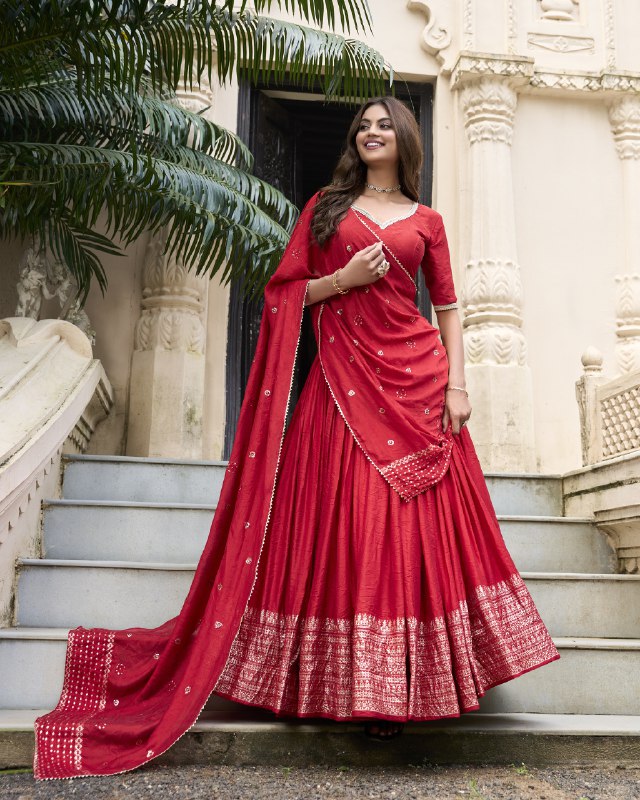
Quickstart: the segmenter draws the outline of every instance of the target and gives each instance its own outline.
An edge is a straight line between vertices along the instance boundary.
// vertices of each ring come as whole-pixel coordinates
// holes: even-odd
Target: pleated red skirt
[[[478,708],[478,699],[487,689],[560,657],[507,550],[469,432],[465,427],[455,438],[449,470],[440,481],[410,501],[403,501],[369,462],[350,433],[330,393],[316,357],[294,411],[284,442],[270,525],[258,563],[256,583],[214,693],[239,702],[271,709],[280,715],[325,717],[341,720],[363,717],[422,720],[454,716]]]

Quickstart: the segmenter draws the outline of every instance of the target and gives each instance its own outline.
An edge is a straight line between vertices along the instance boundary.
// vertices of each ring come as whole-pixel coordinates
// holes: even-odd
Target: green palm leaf
[[[36,86],[25,85],[19,89],[0,89],[0,139],[15,138],[16,128],[29,135],[24,138],[44,137],[50,140],[52,130],[58,132],[58,140],[111,147],[115,146],[115,134],[120,131],[120,141],[131,138],[131,131],[140,131],[140,138],[160,140],[170,146],[189,143],[192,148],[236,164],[243,169],[251,169],[253,158],[246,146],[235,134],[200,115],[157,97],[126,93],[116,90],[106,89],[98,95],[78,95],[75,74],[67,71],[51,77],[47,84]]]
[[[69,243],[68,232],[73,229],[88,231],[95,226],[102,211],[106,208],[106,233],[129,245],[145,230],[156,231],[169,225],[169,250],[201,272],[222,272],[222,278],[236,277],[249,267],[258,292],[264,286],[268,273],[274,267],[287,240],[287,231],[295,218],[295,209],[280,193],[255,177],[203,154],[209,174],[174,162],[148,156],[143,159],[133,154],[83,146],[35,143],[0,143],[0,161],[8,165],[3,177],[6,183],[5,208],[0,211],[0,237],[16,231],[23,236],[37,234],[49,242],[55,254],[63,258],[83,287],[91,273],[91,262]],[[220,249],[211,246],[218,236],[224,244]],[[40,184],[37,193],[29,190],[34,183]],[[97,270],[95,274],[102,285],[102,276]],[[52,231],[58,231],[57,238],[52,238]]]
[[[156,92],[167,87],[174,91],[184,76],[189,85],[206,70],[211,80],[214,68],[219,80],[226,81],[239,69],[259,64],[262,71],[280,73],[291,63],[290,80],[304,80],[305,76],[299,69],[300,52],[309,54],[309,44],[327,48],[326,56],[315,51],[311,68],[320,62],[328,71],[341,66],[348,96],[367,95],[372,84],[381,85],[381,77],[386,70],[383,59],[372,50],[372,61],[377,62],[377,70],[371,73],[371,63],[353,61],[354,69],[340,54],[345,45],[343,37],[260,16],[247,9],[234,14],[227,3],[220,5],[204,0],[177,3],[173,5],[148,0],[135,4],[120,0],[91,3],[86,0],[60,0],[56,3],[38,0],[18,4],[17,0],[9,0],[0,9],[0,22],[15,25],[21,18],[18,7],[40,15],[41,26],[17,25],[21,36],[11,42],[0,30],[0,69],[14,67],[26,58],[37,75],[36,64],[41,60],[71,63],[77,68],[81,88],[87,91],[98,91],[108,83],[137,90],[147,69]],[[290,10],[299,6],[303,15],[321,23],[325,17],[321,8],[329,9],[331,3],[286,1],[278,4]],[[359,0],[340,0],[335,3],[346,26],[354,17],[360,22],[365,5]],[[96,13],[101,7],[109,10],[109,15]],[[269,7],[274,3],[258,3],[259,7]]]
[[[391,73],[380,54],[358,41],[323,30],[261,16],[272,9],[298,13],[304,21],[331,29],[338,25],[347,32],[371,26],[367,0],[256,0],[252,3],[221,0],[3,0],[0,11],[0,236],[37,234],[72,270],[85,296],[93,278],[104,288],[107,279],[97,254],[121,252],[114,239],[126,245],[145,231],[166,231],[168,250],[197,270],[240,282],[246,291],[258,296],[280,257],[297,212],[280,192],[250,174],[253,156],[234,133],[180,106],[175,95],[186,84],[189,88],[206,73],[211,81],[226,82],[238,77],[322,88],[328,98],[352,100],[380,92]],[[94,230],[102,218],[107,219],[104,234]]]

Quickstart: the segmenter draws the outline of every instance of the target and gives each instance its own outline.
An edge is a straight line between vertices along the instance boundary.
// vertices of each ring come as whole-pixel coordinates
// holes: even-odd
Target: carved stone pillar
[[[197,276],[174,258],[163,255],[164,239],[156,235],[149,242],[143,270],[142,311],[136,326],[132,366],[127,455],[202,459],[203,449],[202,424],[205,386],[205,333],[204,318],[209,279]]]
[[[165,242],[164,234],[156,234],[150,239],[143,266],[141,314],[135,329],[127,442],[127,455],[192,459],[200,459],[204,457],[203,432],[206,409],[206,326],[209,283],[208,277],[199,277],[184,264],[162,254]],[[213,92],[204,72],[199,83],[190,87],[183,83],[177,89],[175,102],[187,110],[207,116],[213,101]]]
[[[600,410],[597,399],[597,388],[607,380],[603,373],[603,358],[601,352],[593,346],[589,346],[582,355],[583,374],[575,385],[580,417],[582,457],[583,465],[592,464],[602,460],[602,447],[600,429]]]
[[[622,273],[614,277],[618,287],[616,313],[616,353],[619,371],[625,373],[640,370],[640,96],[625,96],[614,101],[609,107],[609,116],[618,153],[621,160],[623,183],[623,215],[622,234],[624,238],[624,264]]]
[[[536,471],[531,372],[527,364],[526,341],[521,329],[522,285],[517,257],[511,163],[511,143],[517,96],[509,81],[499,77],[475,78],[463,86],[460,97],[469,146],[469,177],[470,199],[468,210],[469,257],[462,294],[466,373],[474,408],[470,426],[483,468],[489,471]]]

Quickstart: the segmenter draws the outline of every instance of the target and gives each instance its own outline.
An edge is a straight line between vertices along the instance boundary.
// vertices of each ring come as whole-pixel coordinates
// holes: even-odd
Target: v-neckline
[[[369,219],[375,223],[379,228],[383,230],[393,224],[409,218],[414,215],[418,207],[418,202],[414,202],[406,214],[393,217],[383,222],[381,222],[374,217],[370,212],[354,203],[350,206],[354,210],[365,215]]]

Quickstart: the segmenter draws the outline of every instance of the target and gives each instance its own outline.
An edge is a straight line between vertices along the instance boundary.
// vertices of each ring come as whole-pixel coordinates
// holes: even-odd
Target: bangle
[[[450,389],[454,390],[458,390],[464,392],[468,397],[468,391],[464,388],[463,387],[451,386],[447,385],[446,390],[450,390]]]
[[[351,290],[347,289],[341,289],[338,284],[337,280],[338,274],[342,268],[340,268],[334,272],[332,278],[332,285],[336,292],[343,295],[348,293]]]

